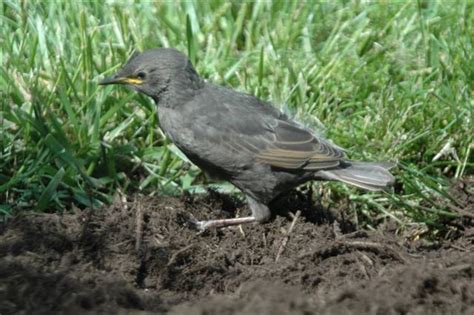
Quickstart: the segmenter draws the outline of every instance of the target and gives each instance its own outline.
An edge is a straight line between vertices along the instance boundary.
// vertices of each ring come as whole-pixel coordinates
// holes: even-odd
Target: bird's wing
[[[338,166],[341,160],[344,156],[343,152],[327,141],[316,136],[306,129],[291,122],[281,120],[276,122],[276,126],[273,129],[273,134],[268,140],[266,147],[259,151],[255,158],[259,161],[277,167],[289,169],[298,169],[313,170],[324,169]]]
[[[232,147],[235,151],[244,150],[251,154],[259,162],[268,164],[278,168],[289,169],[317,170],[337,167],[345,156],[343,150],[297,123],[275,109],[266,104],[261,104],[245,109],[235,106],[227,106],[231,118],[226,138],[226,145]]]

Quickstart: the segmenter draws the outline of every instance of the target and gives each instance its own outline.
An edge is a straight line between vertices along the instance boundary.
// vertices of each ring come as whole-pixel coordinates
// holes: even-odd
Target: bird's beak
[[[106,78],[100,82],[99,81],[99,85],[103,85],[120,84],[125,84],[138,85],[143,83],[143,80],[137,78],[123,77],[115,75],[107,78]]]

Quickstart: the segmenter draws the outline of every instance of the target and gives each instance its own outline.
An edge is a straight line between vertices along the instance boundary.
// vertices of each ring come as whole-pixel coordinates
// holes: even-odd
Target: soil
[[[213,193],[203,196],[145,198],[137,196],[123,197],[110,206],[93,210],[75,210],[62,214],[21,213],[0,226],[0,314],[94,314],[98,313],[141,314],[169,313],[174,314],[453,314],[474,314],[474,194],[472,180],[454,185],[452,193],[464,215],[457,223],[456,232],[439,240],[426,240],[417,229],[401,236],[389,222],[373,231],[361,230],[344,217],[344,209],[325,209],[315,206],[308,192],[295,192],[278,203],[275,220],[263,225],[252,225],[209,231],[198,235],[188,224],[190,214],[199,219],[221,218],[247,214],[248,208],[239,200]]]

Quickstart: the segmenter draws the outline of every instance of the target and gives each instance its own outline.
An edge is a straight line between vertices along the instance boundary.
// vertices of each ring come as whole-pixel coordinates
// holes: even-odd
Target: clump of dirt
[[[206,219],[247,214],[248,210],[243,202],[211,192],[208,196],[175,198],[167,197],[144,198],[136,195],[103,208],[59,215],[22,213],[0,227],[0,314],[19,313],[113,313],[236,314],[331,314],[362,313],[377,314],[474,313],[474,227],[466,225],[458,238],[433,246],[422,246],[412,240],[400,238],[390,231],[375,232],[358,230],[344,218],[342,210],[328,210],[314,205],[307,193],[296,193],[278,202],[276,219],[266,225],[251,225],[211,231],[198,235],[188,224],[190,214],[199,219]],[[472,197],[467,195],[465,211],[472,213]],[[461,194],[472,189],[461,185]]]

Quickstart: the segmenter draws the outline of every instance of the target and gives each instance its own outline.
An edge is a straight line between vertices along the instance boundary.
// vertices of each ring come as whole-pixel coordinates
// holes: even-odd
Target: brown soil
[[[459,221],[456,236],[441,242],[428,242],[419,237],[416,231],[405,237],[397,236],[388,224],[374,232],[357,229],[342,217],[343,211],[335,210],[329,211],[313,206],[306,194],[298,193],[280,202],[281,213],[270,223],[217,230],[198,235],[187,225],[189,213],[200,219],[230,216],[248,211],[242,203],[214,193],[201,197],[179,199],[168,197],[144,198],[135,197],[95,211],[78,211],[64,215],[24,213],[0,226],[0,314],[22,313],[31,314],[137,313],[214,314],[474,314],[474,229],[470,215],[474,214],[472,182],[454,186],[453,194],[463,206],[464,218]]]

